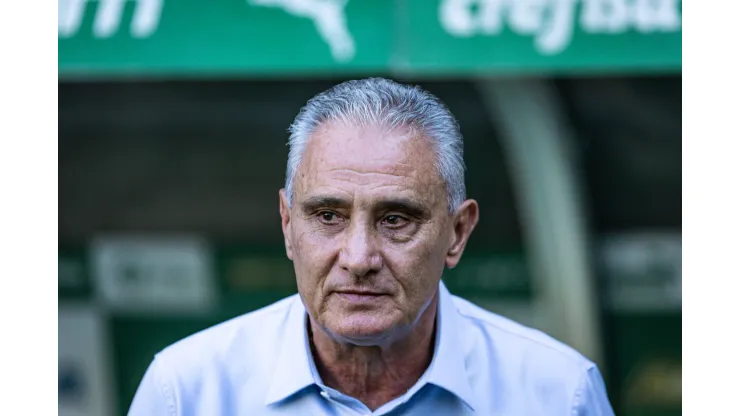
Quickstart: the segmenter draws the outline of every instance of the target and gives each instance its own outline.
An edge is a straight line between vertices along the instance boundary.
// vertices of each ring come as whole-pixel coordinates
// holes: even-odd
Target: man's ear
[[[290,210],[285,189],[281,189],[279,192],[279,207],[281,219],[281,224],[284,237],[284,241],[286,250],[287,257],[293,261],[292,237],[292,233],[290,225]]]
[[[453,215],[453,233],[447,254],[446,261],[447,268],[453,268],[458,264],[470,235],[477,224],[479,217],[479,210],[477,202],[469,198],[458,207]]]

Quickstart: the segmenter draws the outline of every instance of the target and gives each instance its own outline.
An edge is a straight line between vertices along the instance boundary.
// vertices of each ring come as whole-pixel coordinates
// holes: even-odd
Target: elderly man
[[[466,198],[462,138],[454,117],[438,99],[421,89],[375,78],[342,83],[312,98],[301,111],[292,126],[285,188],[278,193],[287,256],[293,261],[299,293],[260,310],[236,318],[186,338],[158,353],[147,371],[130,408],[130,415],[524,415],[613,415],[598,367],[574,350],[545,335],[484,310],[448,292],[441,280],[444,267],[456,267],[480,215],[476,201]]]

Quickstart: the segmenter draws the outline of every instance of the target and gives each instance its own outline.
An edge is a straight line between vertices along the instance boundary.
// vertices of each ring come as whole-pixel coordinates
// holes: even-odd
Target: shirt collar
[[[316,383],[315,382],[311,368],[313,362],[308,341],[307,324],[307,314],[299,295],[295,295],[292,301],[287,315],[282,325],[282,333],[276,364],[266,398],[265,404],[269,405],[285,399],[303,389]]]
[[[310,350],[306,325],[306,310],[300,298],[296,294],[284,323],[276,365],[265,402],[268,405],[284,400],[303,389],[318,382],[312,370],[313,360]],[[468,378],[464,357],[459,348],[460,340],[458,333],[458,312],[453,303],[452,295],[441,281],[439,287],[437,328],[434,353],[426,381],[448,391],[458,397],[473,410],[474,396]]]
[[[464,354],[461,350],[462,338],[458,331],[461,325],[459,313],[453,302],[452,296],[444,284],[440,281],[438,301],[437,329],[434,354],[430,367],[428,382],[449,391],[463,401],[470,409],[474,411],[474,395],[469,380]]]

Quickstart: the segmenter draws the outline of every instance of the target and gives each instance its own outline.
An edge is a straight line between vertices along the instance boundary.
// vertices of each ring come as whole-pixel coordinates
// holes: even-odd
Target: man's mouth
[[[353,303],[360,303],[371,302],[376,300],[382,297],[387,295],[386,293],[370,291],[360,290],[341,290],[334,293],[344,300]]]

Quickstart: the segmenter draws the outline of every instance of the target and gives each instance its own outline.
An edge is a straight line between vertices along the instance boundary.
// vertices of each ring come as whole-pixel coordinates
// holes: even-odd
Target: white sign
[[[216,293],[211,253],[206,243],[200,239],[184,237],[142,237],[107,237],[94,240],[91,250],[94,277],[99,296],[105,305],[115,310],[132,312],[161,311],[186,312],[206,312],[214,305]]]
[[[681,310],[682,294],[682,250],[680,233],[650,233],[646,232],[615,235],[608,236],[602,243],[601,250],[602,266],[606,279],[608,298],[611,307],[620,310]]]
[[[68,306],[60,305],[58,312],[58,383],[59,416],[97,416],[113,414],[112,395],[114,391],[104,336],[108,333],[105,329],[103,320],[95,310],[87,306]]]

